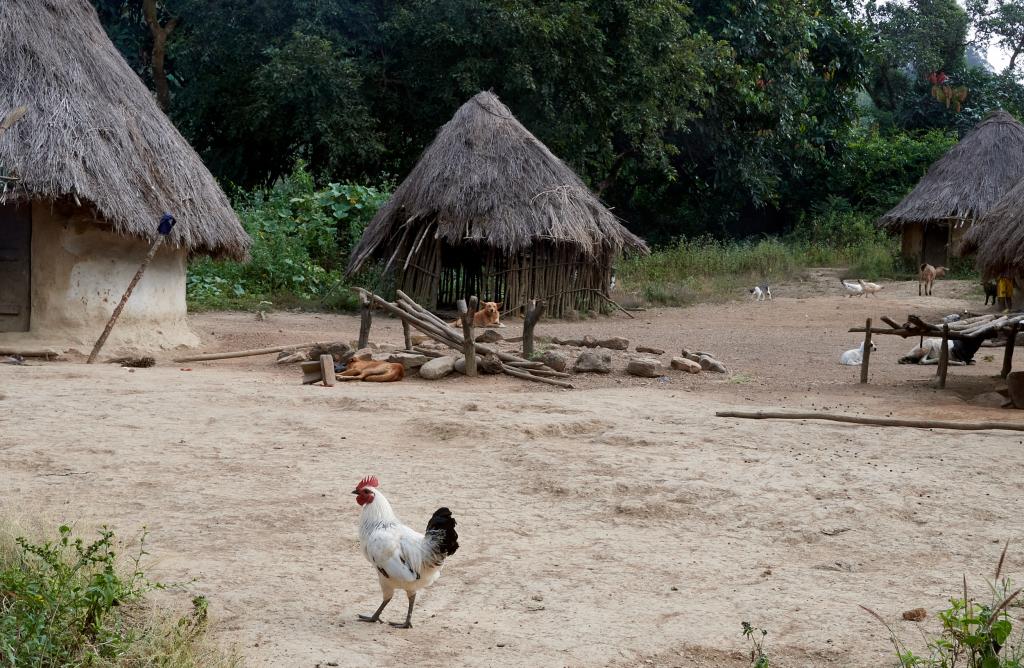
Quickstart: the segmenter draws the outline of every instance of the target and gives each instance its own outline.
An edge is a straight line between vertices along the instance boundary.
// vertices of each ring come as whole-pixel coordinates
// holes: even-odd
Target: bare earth
[[[972,284],[939,281],[933,298],[918,298],[915,283],[889,284],[880,298],[845,298],[827,271],[807,282],[777,287],[773,304],[736,303],[650,311],[574,322],[541,322],[538,334],[620,336],[676,354],[682,346],[716,352],[731,373],[640,380],[624,375],[624,353],[610,376],[579,378],[570,392],[505,377],[301,387],[297,368],[273,365],[273,356],[175,365],[168,354],[151,370],[65,362],[0,367],[0,512],[110,525],[127,537],[147,526],[156,575],[210,596],[219,639],[242,652],[247,666],[386,665],[453,666],[745,666],[741,620],[769,629],[768,648],[780,666],[889,666],[885,630],[856,606],[875,608],[909,640],[918,637],[916,624],[899,620],[900,611],[919,606],[929,609],[928,627],[965,572],[980,592],[1006,539],[1019,539],[1024,528],[1020,490],[1024,437],[1008,431],[962,432],[879,428],[819,422],[731,420],[713,416],[724,408],[818,409],[857,414],[967,420],[1021,420],[1017,413],[992,407],[1002,349],[983,348],[974,367],[952,367],[947,391],[928,387],[935,368],[896,365],[914,342],[881,336],[867,387],[857,384],[859,369],[839,366],[838,356],[861,339],[845,331],[871,317],[935,316],[982,305]],[[380,602],[375,573],[358,552],[352,485],[369,472],[377,475],[403,520],[419,528],[440,504],[454,509],[462,545],[437,584],[420,596],[411,631],[355,622]],[[358,322],[350,316],[274,313],[259,323],[251,314],[213,313],[192,318],[207,352],[303,341],[355,338]],[[398,322],[377,317],[372,340],[400,343]],[[1011,546],[1008,572],[1024,579],[1024,554]],[[384,618],[400,620],[406,603],[399,594]]]

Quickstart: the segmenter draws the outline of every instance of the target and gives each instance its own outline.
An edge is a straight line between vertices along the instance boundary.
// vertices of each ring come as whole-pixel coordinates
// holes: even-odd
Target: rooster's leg
[[[414,593],[409,593],[408,595],[409,603],[407,615],[406,619],[404,623],[396,623],[392,622],[388,623],[393,627],[398,628],[412,628],[411,620],[416,594]]]
[[[385,598],[372,616],[358,615],[359,621],[370,622],[377,622],[382,612],[391,600],[391,596]]]

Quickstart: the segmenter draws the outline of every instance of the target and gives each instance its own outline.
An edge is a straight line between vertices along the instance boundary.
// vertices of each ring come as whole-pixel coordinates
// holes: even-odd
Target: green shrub
[[[159,665],[174,668],[238,665],[235,659],[205,645],[207,602],[202,596],[193,599],[193,613],[179,618],[143,609],[143,597],[147,592],[164,586],[147,579],[139,565],[144,554],[144,533],[137,552],[130,559],[130,567],[126,571],[117,560],[113,532],[103,527],[91,543],[73,535],[71,527],[60,526],[56,540],[37,543],[21,536],[0,552],[0,664],[28,668]]]
[[[199,258],[190,264],[186,291],[191,308],[251,307],[261,301],[325,304],[346,307],[356,302],[342,279],[349,255],[376,211],[387,200],[388,190],[361,185],[332,183],[318,190],[312,177],[300,161],[290,176],[281,180],[272,189],[240,194],[234,203],[243,225],[252,238],[251,261],[246,263]]]

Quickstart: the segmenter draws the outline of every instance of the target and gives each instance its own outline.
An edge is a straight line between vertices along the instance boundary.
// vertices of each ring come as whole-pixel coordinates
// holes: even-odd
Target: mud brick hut
[[[902,201],[878,220],[879,226],[902,230],[902,255],[918,263],[927,262],[936,266],[949,264],[949,258],[957,254],[962,238],[1000,199],[1024,177],[1024,126],[1008,113],[1000,110],[992,113],[930,167],[927,173]]]
[[[2,0],[0,8],[0,119],[23,106],[27,112],[0,137],[0,348],[29,348],[41,345],[86,349],[95,341],[155,237],[162,212],[173,212],[178,223],[137,287],[109,341],[108,350],[156,348],[199,343],[186,322],[185,286],[187,257],[194,253],[245,259],[250,240],[220,187],[108,38],[88,0]]]
[[[395,285],[428,308],[448,308],[469,295],[503,303],[504,309],[515,310],[534,297],[547,300],[547,312],[556,317],[573,310],[583,311],[603,308],[614,260],[622,253],[647,253],[645,242],[628,231],[585,185],[575,173],[513,117],[512,113],[494,94],[479,93],[461,107],[424,152],[422,158],[369,225],[351,257],[348,271],[352,275],[372,260],[380,260],[395,278]]]

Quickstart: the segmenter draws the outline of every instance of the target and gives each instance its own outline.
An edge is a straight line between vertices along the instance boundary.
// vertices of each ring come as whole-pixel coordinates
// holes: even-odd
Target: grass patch
[[[139,564],[145,555],[145,533],[129,557],[119,559],[114,532],[104,527],[88,538],[76,535],[71,527],[63,524],[55,534],[41,538],[43,532],[25,531],[8,522],[0,524],[0,665],[36,668],[63,667],[127,668],[141,666],[160,666],[166,668],[231,668],[241,665],[240,659],[217,648],[207,637],[207,601],[203,596],[192,598],[192,609],[183,616],[151,604],[146,594],[166,586],[148,579]]]

